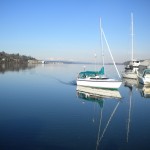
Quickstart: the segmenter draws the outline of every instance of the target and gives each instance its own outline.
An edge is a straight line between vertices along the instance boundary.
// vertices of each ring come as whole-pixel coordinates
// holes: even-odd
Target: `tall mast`
[[[131,59],[133,62],[133,13],[131,13],[131,30],[132,42],[132,54]]]
[[[103,46],[103,42],[102,33],[103,35],[102,31],[101,18],[100,19],[100,27],[101,39],[101,43],[102,55],[102,64],[104,68],[104,53]]]

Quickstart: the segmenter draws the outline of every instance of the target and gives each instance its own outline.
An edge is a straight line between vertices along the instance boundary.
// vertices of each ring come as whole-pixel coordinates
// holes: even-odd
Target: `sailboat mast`
[[[132,52],[131,59],[133,62],[133,13],[131,13],[131,31],[132,43]]]
[[[104,68],[104,55],[103,44],[102,31],[101,18],[100,19],[100,27],[101,39],[101,43],[102,55],[102,64]]]

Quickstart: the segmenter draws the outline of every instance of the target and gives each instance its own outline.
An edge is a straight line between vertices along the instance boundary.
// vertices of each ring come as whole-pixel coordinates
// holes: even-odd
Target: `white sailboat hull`
[[[105,75],[104,70],[104,57],[103,46],[102,47],[102,51],[103,65],[100,71],[96,72],[92,71],[87,71],[79,73],[77,80],[77,85],[81,86],[92,87],[98,88],[113,89],[118,89],[121,85],[122,81],[118,81],[114,79],[110,79],[103,77]],[[105,36],[105,34],[101,25],[101,19],[100,22],[101,37],[101,41],[102,45],[103,45],[102,39],[103,37],[105,41],[109,51],[111,57],[114,65],[119,77],[120,77],[120,75],[114,60],[109,46],[107,40]]]
[[[86,78],[88,79],[77,79],[77,85],[81,86],[92,87],[100,88],[111,89],[117,89],[121,86],[122,82],[123,81],[119,81],[114,79],[90,79]]]

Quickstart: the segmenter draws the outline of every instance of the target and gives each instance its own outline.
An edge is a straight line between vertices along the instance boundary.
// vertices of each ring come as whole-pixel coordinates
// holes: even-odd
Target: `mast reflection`
[[[98,150],[99,146],[100,146],[100,142],[101,142],[110,124],[112,119],[115,114],[120,103],[120,99],[122,98],[120,92],[117,90],[100,89],[93,88],[80,86],[77,86],[77,94],[79,98],[86,100],[95,102],[96,100],[100,106],[100,117],[98,131],[96,146],[96,150]],[[103,109],[104,101],[106,98],[111,99],[118,99],[118,100],[112,112],[111,112],[110,116],[107,121],[105,127],[104,125],[103,131],[101,125],[102,127],[103,113]]]

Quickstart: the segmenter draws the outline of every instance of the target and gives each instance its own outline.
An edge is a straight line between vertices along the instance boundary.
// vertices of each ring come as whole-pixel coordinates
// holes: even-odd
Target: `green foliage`
[[[0,53],[0,63],[9,63],[10,62],[15,63],[19,63],[23,64],[24,63],[28,63],[28,60],[36,60],[36,59],[30,56],[20,55],[18,54],[20,53],[14,54],[10,54],[6,53],[3,51],[1,52]]]

